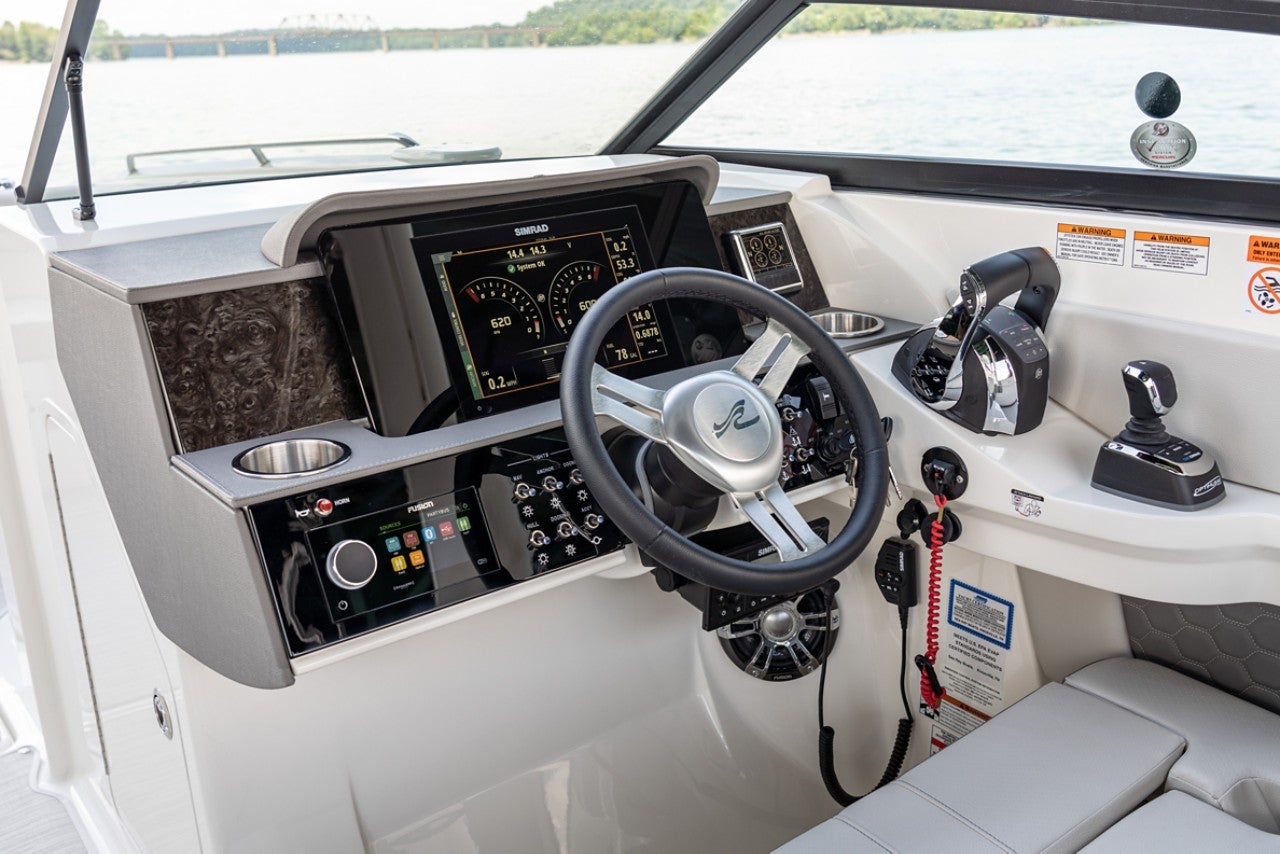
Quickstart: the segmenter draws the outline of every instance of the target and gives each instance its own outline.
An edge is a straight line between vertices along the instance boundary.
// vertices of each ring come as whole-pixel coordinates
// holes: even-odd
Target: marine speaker
[[[838,633],[840,618],[837,598],[833,595],[829,602],[831,634],[830,644],[826,640],[828,621],[828,597],[822,589],[817,589],[774,604],[754,614],[719,628],[717,632],[724,650],[734,664],[750,676],[767,681],[791,681],[812,672],[823,663],[826,649],[832,648]]]

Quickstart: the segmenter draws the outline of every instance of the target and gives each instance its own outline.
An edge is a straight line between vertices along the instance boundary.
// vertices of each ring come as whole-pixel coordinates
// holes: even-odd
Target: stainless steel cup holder
[[[821,328],[834,338],[853,338],[869,336],[881,331],[885,325],[883,319],[867,313],[839,308],[830,308],[816,312],[811,315]]]
[[[282,440],[259,445],[240,454],[232,463],[236,471],[247,476],[263,478],[285,478],[316,474],[340,465],[350,457],[350,450],[345,444],[325,439],[300,438]]]

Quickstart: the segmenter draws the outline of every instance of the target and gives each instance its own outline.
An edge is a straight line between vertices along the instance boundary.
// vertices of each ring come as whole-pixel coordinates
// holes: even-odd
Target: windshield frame
[[[17,201],[23,204],[34,204],[43,201],[54,160],[68,115],[69,105],[65,82],[67,57],[76,54],[83,56],[87,54],[88,45],[99,10],[101,0],[69,0],[53,53],[50,68],[21,182],[15,189]]]

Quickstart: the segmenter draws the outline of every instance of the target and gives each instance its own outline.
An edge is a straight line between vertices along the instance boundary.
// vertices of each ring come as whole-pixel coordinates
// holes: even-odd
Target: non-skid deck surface
[[[55,797],[34,791],[30,786],[30,777],[35,756],[16,753],[0,756],[0,851],[27,854],[85,854],[86,848],[64,804]]]

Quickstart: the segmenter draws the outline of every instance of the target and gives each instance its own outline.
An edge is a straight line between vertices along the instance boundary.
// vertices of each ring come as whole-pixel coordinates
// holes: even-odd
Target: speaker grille
[[[827,597],[823,590],[814,590],[780,602],[717,630],[723,649],[735,665],[752,677],[767,681],[787,681],[799,678],[817,669],[822,664],[827,627]],[[838,601],[831,597],[831,645],[835,642],[840,620]]]

